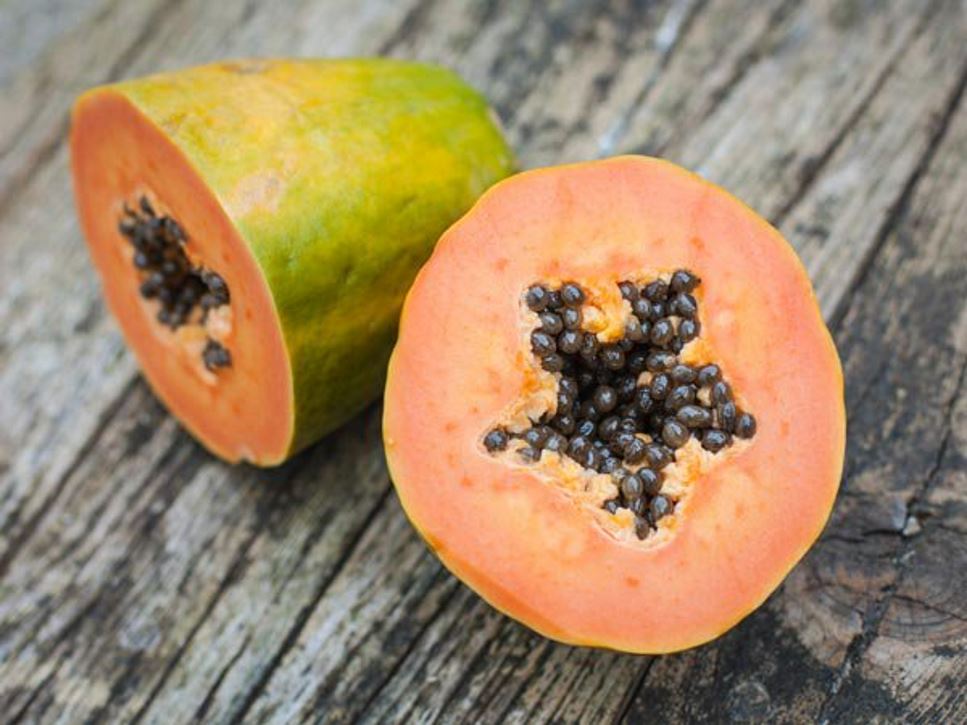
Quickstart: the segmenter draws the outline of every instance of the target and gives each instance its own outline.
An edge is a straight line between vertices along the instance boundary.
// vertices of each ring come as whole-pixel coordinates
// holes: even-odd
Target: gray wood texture
[[[967,141],[967,5],[956,0],[557,2],[405,0],[300,0],[284,3],[189,0],[7,0],[0,5],[0,410],[0,720],[7,722],[434,722],[967,722]],[[201,450],[152,398],[106,311],[74,218],[64,141],[71,99],[89,85],[231,55],[387,55],[437,61],[455,68],[492,99],[525,167],[631,152],[668,156],[727,186],[780,227],[804,258],[844,360],[849,414],[848,465],[833,517],[819,543],[762,608],[714,644],[654,659],[567,647],[543,639],[494,611],[442,569],[406,522],[388,480],[380,445],[378,404],[282,468],[270,471],[225,466]]]

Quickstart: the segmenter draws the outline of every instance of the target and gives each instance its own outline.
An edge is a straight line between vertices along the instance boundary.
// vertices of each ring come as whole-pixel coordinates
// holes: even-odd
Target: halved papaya
[[[101,87],[83,94],[74,107],[70,140],[74,186],[79,215],[108,302],[156,394],[200,441],[225,459],[274,465],[332,429],[380,394],[404,293],[442,231],[468,208],[483,190],[512,171],[511,155],[484,100],[449,71],[423,64],[372,60],[248,60],[219,63]]]
[[[816,539],[831,511],[843,464],[845,423],[841,366],[804,269],[794,252],[775,229],[724,190],[668,162],[644,157],[621,157],[527,172],[499,183],[444,235],[408,294],[384,395],[384,441],[392,478],[408,517],[448,568],[497,608],[555,640],[640,653],[670,652],[698,645],[723,633],[764,601]]]

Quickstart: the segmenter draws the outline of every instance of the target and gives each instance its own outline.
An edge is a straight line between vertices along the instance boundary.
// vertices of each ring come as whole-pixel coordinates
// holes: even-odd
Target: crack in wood
[[[33,689],[31,693],[21,707],[11,714],[7,725],[17,725],[21,723],[41,694],[51,683],[58,673],[63,663],[62,660],[41,682],[38,686]]]
[[[408,11],[396,30],[379,45],[377,55],[388,55],[396,48],[411,40],[422,26],[426,23],[436,4],[436,0],[422,0]]]
[[[87,604],[83,606],[49,642],[47,657],[52,656],[63,643],[67,642],[105,601],[110,593],[108,589],[100,588]],[[140,658],[136,654],[131,656],[127,667],[112,688],[112,692],[121,690],[123,685],[140,663]],[[150,480],[154,473],[167,464],[169,454],[173,457],[179,451],[174,443],[152,468],[144,480]],[[48,608],[33,629],[33,634],[25,641],[32,642],[50,619],[57,611],[53,608]],[[73,578],[66,586],[67,591],[73,587],[79,573],[83,571],[88,561],[95,555],[97,550],[93,549],[78,567]],[[115,570],[125,570],[135,552],[128,551],[115,565]],[[192,465],[197,468],[198,463],[187,460],[179,467],[178,472],[187,475]],[[106,710],[112,703],[113,696],[99,708],[98,713]],[[58,673],[67,659],[60,657],[54,674]],[[39,690],[31,697],[32,701],[40,694]],[[46,683],[40,687],[46,687]]]
[[[28,187],[32,179],[53,160],[59,150],[65,143],[69,127],[69,116],[65,115],[64,119],[33,152],[26,167],[14,172],[8,181],[0,191],[0,217],[4,216],[8,210]],[[164,2],[159,2],[138,31],[129,45],[109,67],[107,72],[99,82],[103,83],[113,82],[139,57],[146,47],[146,42],[166,14],[171,12],[182,4],[185,0],[171,0]]]
[[[839,332],[857,291],[862,285],[884,245],[903,216],[920,180],[932,161],[949,127],[964,96],[964,90],[967,83],[967,64],[965,64],[929,140],[925,151],[916,165],[907,178],[902,190],[886,215],[870,247],[864,254],[851,277],[851,283],[846,292],[828,317],[828,321],[831,332],[835,335]]]
[[[789,215],[804,198],[820,177],[822,171],[833,157],[836,151],[855,128],[896,69],[899,62],[918,38],[923,34],[934,14],[938,11],[939,3],[935,2],[927,6],[929,10],[921,15],[916,25],[899,45],[872,84],[870,88],[821,152],[804,162],[799,179],[799,184],[789,198],[769,221],[776,227],[781,227]]]
[[[252,547],[265,530],[267,518],[263,518],[250,535],[238,549],[219,584],[202,613],[190,630],[187,636],[166,665],[161,676],[145,702],[132,718],[133,723],[140,722],[144,717],[189,648],[197,635],[226,593],[237,582],[248,565],[248,555]],[[177,587],[177,591],[183,591],[188,581],[194,572],[197,561],[191,561]],[[232,660],[233,664],[244,649],[244,646]],[[287,480],[291,480],[296,475],[294,471]],[[217,687],[212,687],[211,694],[217,691]]]
[[[707,6],[707,0],[680,0],[668,10],[659,32],[659,37],[664,32],[664,41],[660,38],[656,41],[660,49],[660,56],[657,64],[631,103],[620,113],[599,144],[599,157],[612,155],[621,140],[627,133],[631,122],[637,110],[646,103],[657,82],[674,58],[677,51],[685,42],[690,30],[701,13]]]
[[[528,680],[524,678],[520,678],[517,683],[511,696],[507,698],[507,703],[493,722],[502,723],[510,720],[509,716],[525,687],[529,684]],[[541,643],[542,651],[537,661],[531,669],[534,672],[539,672],[553,654],[554,650],[554,645],[549,642],[545,641]],[[502,628],[521,626],[515,623],[507,623]],[[504,682],[510,676],[509,672],[505,677]],[[533,707],[528,714],[529,716],[533,711]]]
[[[17,139],[24,134],[35,120],[36,112],[27,114],[18,126],[7,133],[9,141],[0,148],[0,160],[13,155]],[[55,74],[48,65],[44,64],[39,73],[39,78],[31,90],[32,99],[45,99],[51,89],[55,87],[54,79]],[[115,0],[107,3],[84,24],[85,29],[94,28],[105,22],[124,0]],[[17,81],[21,81],[26,74],[22,69],[20,75],[15,79],[11,79],[7,87],[13,87]]]
[[[460,586],[454,586],[452,591],[441,600],[440,605],[433,613],[418,629],[415,636],[411,638],[406,647],[396,661],[358,711],[356,718],[359,722],[365,720],[366,715],[373,706],[388,683],[392,681],[421,641],[424,635],[446,610],[451,601],[453,601],[460,591]],[[407,711],[399,714],[401,721],[405,721],[413,705]],[[321,704],[317,701],[317,707]]]
[[[359,714],[372,704],[383,687],[399,669],[401,662],[410,656],[413,648],[422,640],[426,630],[433,625],[445,610],[450,601],[458,592],[460,585],[443,567],[438,565],[439,569],[430,578],[426,586],[424,596],[436,588],[449,588],[432,613],[425,624],[420,626],[415,637],[411,638],[404,650],[398,655],[394,655],[393,673],[384,674],[372,693],[367,696]],[[345,677],[347,665],[366,644],[369,638],[376,631],[370,631],[346,652],[345,663],[340,667],[328,673],[307,713],[325,713],[329,704],[327,700],[331,693],[327,684],[332,681],[338,682]],[[400,600],[382,620],[391,622],[404,600]],[[306,723],[312,718],[308,715],[302,719]]]
[[[893,593],[893,600],[906,602],[910,604],[933,612],[944,618],[948,618],[967,623],[967,617],[951,611],[935,604],[914,597],[909,595],[898,593]]]
[[[58,612],[55,607],[46,607],[37,621],[33,624],[30,634],[22,639],[22,645],[13,653],[14,657],[20,655],[25,647],[37,641],[48,623]],[[149,482],[171,460],[179,453],[184,453],[183,449],[179,450],[177,441],[173,441],[141,480]],[[89,553],[78,562],[69,581],[62,586],[62,593],[73,591],[79,577],[86,569],[89,563],[98,552],[97,547],[92,547]],[[84,620],[83,616],[75,615],[64,629],[54,637],[49,648],[49,653],[53,654],[61,643],[67,640]],[[59,556],[52,560],[48,569],[56,567],[77,551],[83,540],[83,539],[65,544]],[[103,599],[107,591],[102,587],[88,604],[83,607],[83,613],[88,614],[96,609]],[[130,560],[133,552],[129,551],[113,566],[117,570],[125,569]],[[178,472],[187,475],[190,471],[187,460],[179,467]],[[87,526],[85,532],[93,530],[93,526]],[[101,507],[97,512],[104,512]]]
[[[535,698],[534,702],[528,710],[525,722],[534,722],[538,720],[539,709],[543,708],[545,704],[543,698]],[[555,646],[553,643],[544,643],[545,651],[542,656],[540,665],[543,665],[554,654]],[[559,668],[549,682],[545,690],[551,690],[561,677],[561,671]],[[540,666],[538,666],[536,671],[540,671]],[[549,721],[553,719],[552,717],[547,717]]]
[[[909,565],[906,555],[913,545],[913,539],[902,537],[893,552],[892,565],[895,576],[869,605],[864,613],[861,631],[855,635],[849,644],[842,664],[834,676],[830,686],[828,696],[820,708],[817,720],[824,725],[830,722],[830,713],[844,684],[854,669],[859,666],[860,662],[877,636],[888,608],[902,582]],[[942,463],[953,433],[953,411],[963,388],[967,371],[967,355],[961,365],[957,384],[947,403],[945,412],[946,428],[933,465],[920,485],[907,500],[906,507],[908,511],[919,501],[928,495],[942,468]]]
[[[440,721],[450,705],[455,699],[460,691],[472,678],[476,674],[475,670],[489,649],[487,642],[478,649],[467,663],[466,668],[453,685],[450,691],[441,703],[439,709],[438,714],[434,722]],[[422,637],[422,631],[419,636],[414,638],[412,645],[408,650],[407,655]],[[434,614],[434,621],[443,611],[448,601]],[[391,676],[384,679],[383,686],[393,678]]]
[[[251,639],[251,633],[248,633],[243,639],[238,651],[231,657],[219,673],[204,697],[201,704],[195,712],[193,718],[194,722],[204,722],[205,718],[215,699],[217,693],[228,674],[234,667],[246,650]]]
[[[616,722],[624,722],[628,721],[634,701],[639,695],[647,679],[649,673],[658,657],[649,657],[645,663],[641,666],[640,671],[636,678],[627,690],[621,705],[617,712]]]
[[[967,537],[967,529],[962,529],[958,527],[954,526],[935,517],[930,517],[931,527],[939,529],[958,536],[963,536]]]
[[[718,109],[725,103],[755,65],[766,56],[765,50],[769,40],[784,21],[788,19],[793,11],[802,5],[798,0],[782,0],[771,13],[760,34],[756,37],[751,46],[736,62],[732,72],[723,84],[711,94],[710,103],[704,108],[692,127],[700,127],[711,119]],[[688,130],[683,128],[674,130],[670,136],[655,148],[650,148],[645,144],[637,146],[627,152],[661,156],[682,139]]]
[[[238,710],[233,716],[234,720],[243,720],[267,686],[274,672],[297,641],[312,613],[332,583],[343,569],[356,551],[361,541],[361,534],[370,526],[382,507],[386,505],[393,489],[391,485],[387,487],[365,517],[355,528],[355,534],[350,537],[351,543],[344,548],[329,575],[322,580],[308,603],[300,609],[280,647],[273,655],[252,687],[245,696]]]
[[[80,462],[95,449],[102,436],[123,406],[128,397],[136,387],[137,378],[133,377],[125,384],[117,395],[103,410],[94,428],[84,441],[53,487],[52,493],[44,499],[37,511],[24,525],[0,557],[0,581],[5,577],[12,563],[39,527],[40,523],[51,510],[66,488]]]
[[[202,613],[193,625],[186,638],[177,649],[166,665],[160,677],[143,704],[134,715],[131,722],[136,723],[141,722],[155,700],[164,687],[172,673],[204,624],[226,592],[237,582],[241,573],[248,564],[247,560],[249,552],[257,539],[263,533],[265,526],[263,521],[251,534],[238,550],[226,573],[206,605]]]

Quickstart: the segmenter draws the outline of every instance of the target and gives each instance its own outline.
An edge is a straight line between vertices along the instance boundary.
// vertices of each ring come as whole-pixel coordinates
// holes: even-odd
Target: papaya
[[[222,62],[99,87],[84,93],[74,104],[70,134],[71,163],[77,211],[107,301],[153,390],[187,429],[215,454],[229,460],[275,465],[335,428],[380,394],[404,295],[440,235],[487,187],[512,172],[513,162],[494,115],[481,97],[449,71],[428,65],[381,59],[341,60],[265,60]]]
[[[765,220],[721,188],[665,160],[628,156],[524,172],[498,183],[444,234],[407,295],[386,382],[383,425],[387,462],[404,511],[442,563],[493,606],[551,639],[636,653],[665,653],[696,646],[724,633],[764,601],[817,538],[831,511],[844,463],[845,417],[841,366],[805,270],[790,245]]]

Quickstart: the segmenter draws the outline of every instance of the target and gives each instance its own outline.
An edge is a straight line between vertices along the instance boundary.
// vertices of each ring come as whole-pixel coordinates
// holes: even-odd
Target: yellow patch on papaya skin
[[[278,209],[279,201],[285,190],[285,182],[281,174],[275,171],[265,170],[250,175],[240,179],[225,202],[228,212],[235,217],[242,218],[254,212],[274,213]]]
[[[269,69],[273,65],[270,61],[263,59],[245,59],[247,60],[232,61],[223,63],[222,66],[225,70],[242,75],[246,75],[262,73]]]

